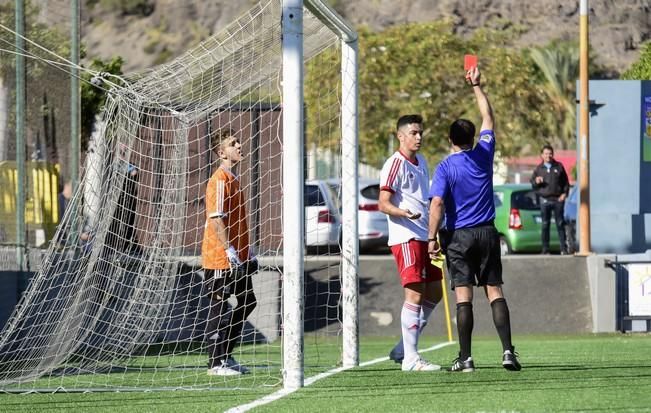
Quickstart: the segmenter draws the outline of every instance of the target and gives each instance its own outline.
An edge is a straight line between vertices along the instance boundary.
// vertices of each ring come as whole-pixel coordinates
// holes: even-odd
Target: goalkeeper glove
[[[231,266],[236,267],[241,266],[242,264],[237,252],[231,245],[226,251],[227,256]]]

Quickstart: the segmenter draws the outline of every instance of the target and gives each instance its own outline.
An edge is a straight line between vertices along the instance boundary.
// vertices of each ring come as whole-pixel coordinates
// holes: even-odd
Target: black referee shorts
[[[495,286],[503,284],[502,275],[502,267],[499,240],[499,235],[492,222],[475,227],[457,229],[453,231],[442,233],[442,246],[445,250],[448,270],[452,289],[456,286],[469,286],[474,285],[483,286],[488,285]]]

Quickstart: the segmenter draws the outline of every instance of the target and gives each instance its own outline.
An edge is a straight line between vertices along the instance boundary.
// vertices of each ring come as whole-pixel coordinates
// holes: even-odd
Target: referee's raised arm
[[[494,130],[494,118],[492,108],[488,99],[481,87],[481,74],[478,68],[475,67],[468,71],[467,76],[468,81],[471,83],[482,118],[482,122],[480,132],[484,130]]]

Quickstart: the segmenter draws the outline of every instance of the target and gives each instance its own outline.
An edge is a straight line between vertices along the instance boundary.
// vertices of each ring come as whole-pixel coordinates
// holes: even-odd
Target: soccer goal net
[[[120,78],[98,73],[93,84],[111,89],[85,158],[83,173],[50,247],[0,337],[0,391],[107,391],[232,388],[274,385],[300,386],[306,376],[340,366],[354,366],[357,361],[357,181],[356,37],[343,20],[320,0],[299,1],[263,0],[223,30],[168,64]],[[214,279],[202,267],[202,244],[211,197],[207,195],[208,181],[219,169],[220,158],[210,139],[226,130],[241,143],[242,161],[228,173],[237,177],[251,251],[258,255],[259,270],[250,275],[257,302],[253,308],[231,295],[224,320],[242,310],[247,316],[240,335],[229,343],[231,369],[248,374],[208,374],[211,343],[209,316],[214,300]],[[224,195],[220,202],[236,202]],[[236,221],[226,229],[241,228]],[[238,271],[233,277],[247,277]]]

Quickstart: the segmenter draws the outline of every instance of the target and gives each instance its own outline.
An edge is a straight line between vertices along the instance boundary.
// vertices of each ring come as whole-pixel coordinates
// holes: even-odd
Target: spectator
[[[61,249],[65,246],[66,242],[68,236],[67,229],[62,226],[63,217],[67,208],[72,197],[72,184],[70,181],[66,181],[63,186],[57,197],[58,205],[58,232],[56,237],[53,241],[57,249]]]
[[[72,184],[70,181],[66,181],[63,186],[62,190],[58,195],[58,221],[60,224],[63,218],[64,213],[72,197]]]
[[[553,158],[554,152],[553,148],[548,144],[542,147],[541,155],[542,161],[535,169],[530,181],[533,187],[540,197],[540,205],[542,221],[542,229],[541,233],[542,245],[542,254],[549,254],[550,250],[550,230],[551,216],[553,211],[555,220],[560,244],[561,254],[566,255],[568,252],[566,245],[564,213],[564,202],[569,189],[569,181],[568,176],[562,164]]]
[[[138,168],[134,165],[129,163],[126,167],[126,173],[120,194],[119,194],[115,210],[105,240],[105,244],[115,252],[122,253],[129,253],[135,255],[141,254],[141,248],[137,242],[135,235],[136,213],[138,194],[138,183],[139,173]]]
[[[55,241],[56,249],[63,249],[67,243],[69,224],[67,224],[67,228],[63,227],[62,225],[63,218],[73,196],[73,187],[71,181],[66,181],[61,191],[58,195],[58,213],[59,219],[58,224],[60,227],[58,236]],[[79,236],[78,243],[83,252],[88,252],[91,246],[92,234],[87,218],[84,217]]]

